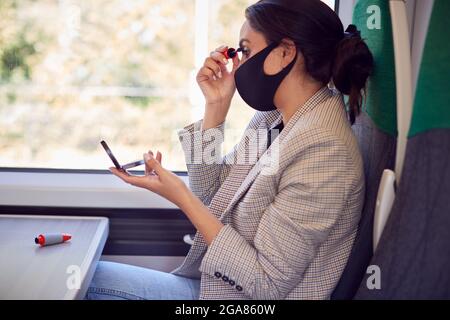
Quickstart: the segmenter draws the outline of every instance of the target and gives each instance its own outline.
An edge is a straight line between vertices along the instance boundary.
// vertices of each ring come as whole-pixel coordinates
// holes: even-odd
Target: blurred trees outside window
[[[237,47],[240,28],[245,19],[244,10],[253,0],[0,0],[0,167],[34,167],[88,169],[105,169],[112,165],[98,142],[102,139],[106,140],[120,162],[124,163],[141,158],[143,153],[150,149],[162,151],[164,167],[174,170],[185,171],[184,159],[176,134],[177,130],[202,117],[203,105],[194,79],[200,63],[215,48],[223,44]],[[229,133],[226,137],[225,152],[237,142],[253,113],[236,94],[226,125]]]

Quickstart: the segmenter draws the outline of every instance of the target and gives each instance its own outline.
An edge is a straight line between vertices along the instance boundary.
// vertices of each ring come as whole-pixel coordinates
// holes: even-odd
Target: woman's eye
[[[244,57],[248,57],[250,54],[250,50],[247,48],[241,48],[242,53]]]

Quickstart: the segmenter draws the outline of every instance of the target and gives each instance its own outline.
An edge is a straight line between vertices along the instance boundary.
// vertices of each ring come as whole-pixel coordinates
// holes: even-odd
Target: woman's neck
[[[286,125],[293,115],[316,93],[324,86],[316,81],[301,79],[288,75],[281,84],[275,96],[274,101],[277,108],[281,113],[284,125]]]

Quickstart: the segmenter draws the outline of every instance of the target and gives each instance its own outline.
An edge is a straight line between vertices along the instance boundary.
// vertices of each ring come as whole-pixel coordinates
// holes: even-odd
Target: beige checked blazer
[[[337,283],[346,264],[356,233],[364,198],[364,181],[363,166],[356,139],[347,120],[344,103],[341,95],[324,87],[308,100],[292,117],[269,147],[253,147],[258,143],[267,146],[267,135],[258,135],[254,129],[265,132],[282,121],[279,111],[257,112],[249,124],[243,138],[225,158],[220,155],[221,135],[216,132],[223,132],[223,124],[216,128],[201,131],[201,120],[179,131],[179,137],[184,150],[191,189],[225,225],[209,247],[197,231],[193,244],[183,263],[172,273],[193,278],[201,278],[200,299],[328,299]],[[206,150],[214,156],[215,162],[197,156]]]

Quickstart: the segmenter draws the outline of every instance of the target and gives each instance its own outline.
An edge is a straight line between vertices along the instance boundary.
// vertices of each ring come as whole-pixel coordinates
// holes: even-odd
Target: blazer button
[[[219,272],[215,272],[215,274],[214,274],[217,278],[221,278],[222,276],[223,275]]]
[[[243,289],[241,286],[237,285],[236,288],[237,291],[242,291]]]
[[[235,281],[231,280],[229,280],[229,284],[232,286],[236,285],[235,284]]]
[[[230,279],[226,276],[224,276],[222,277],[223,281],[228,282],[229,280]]]

